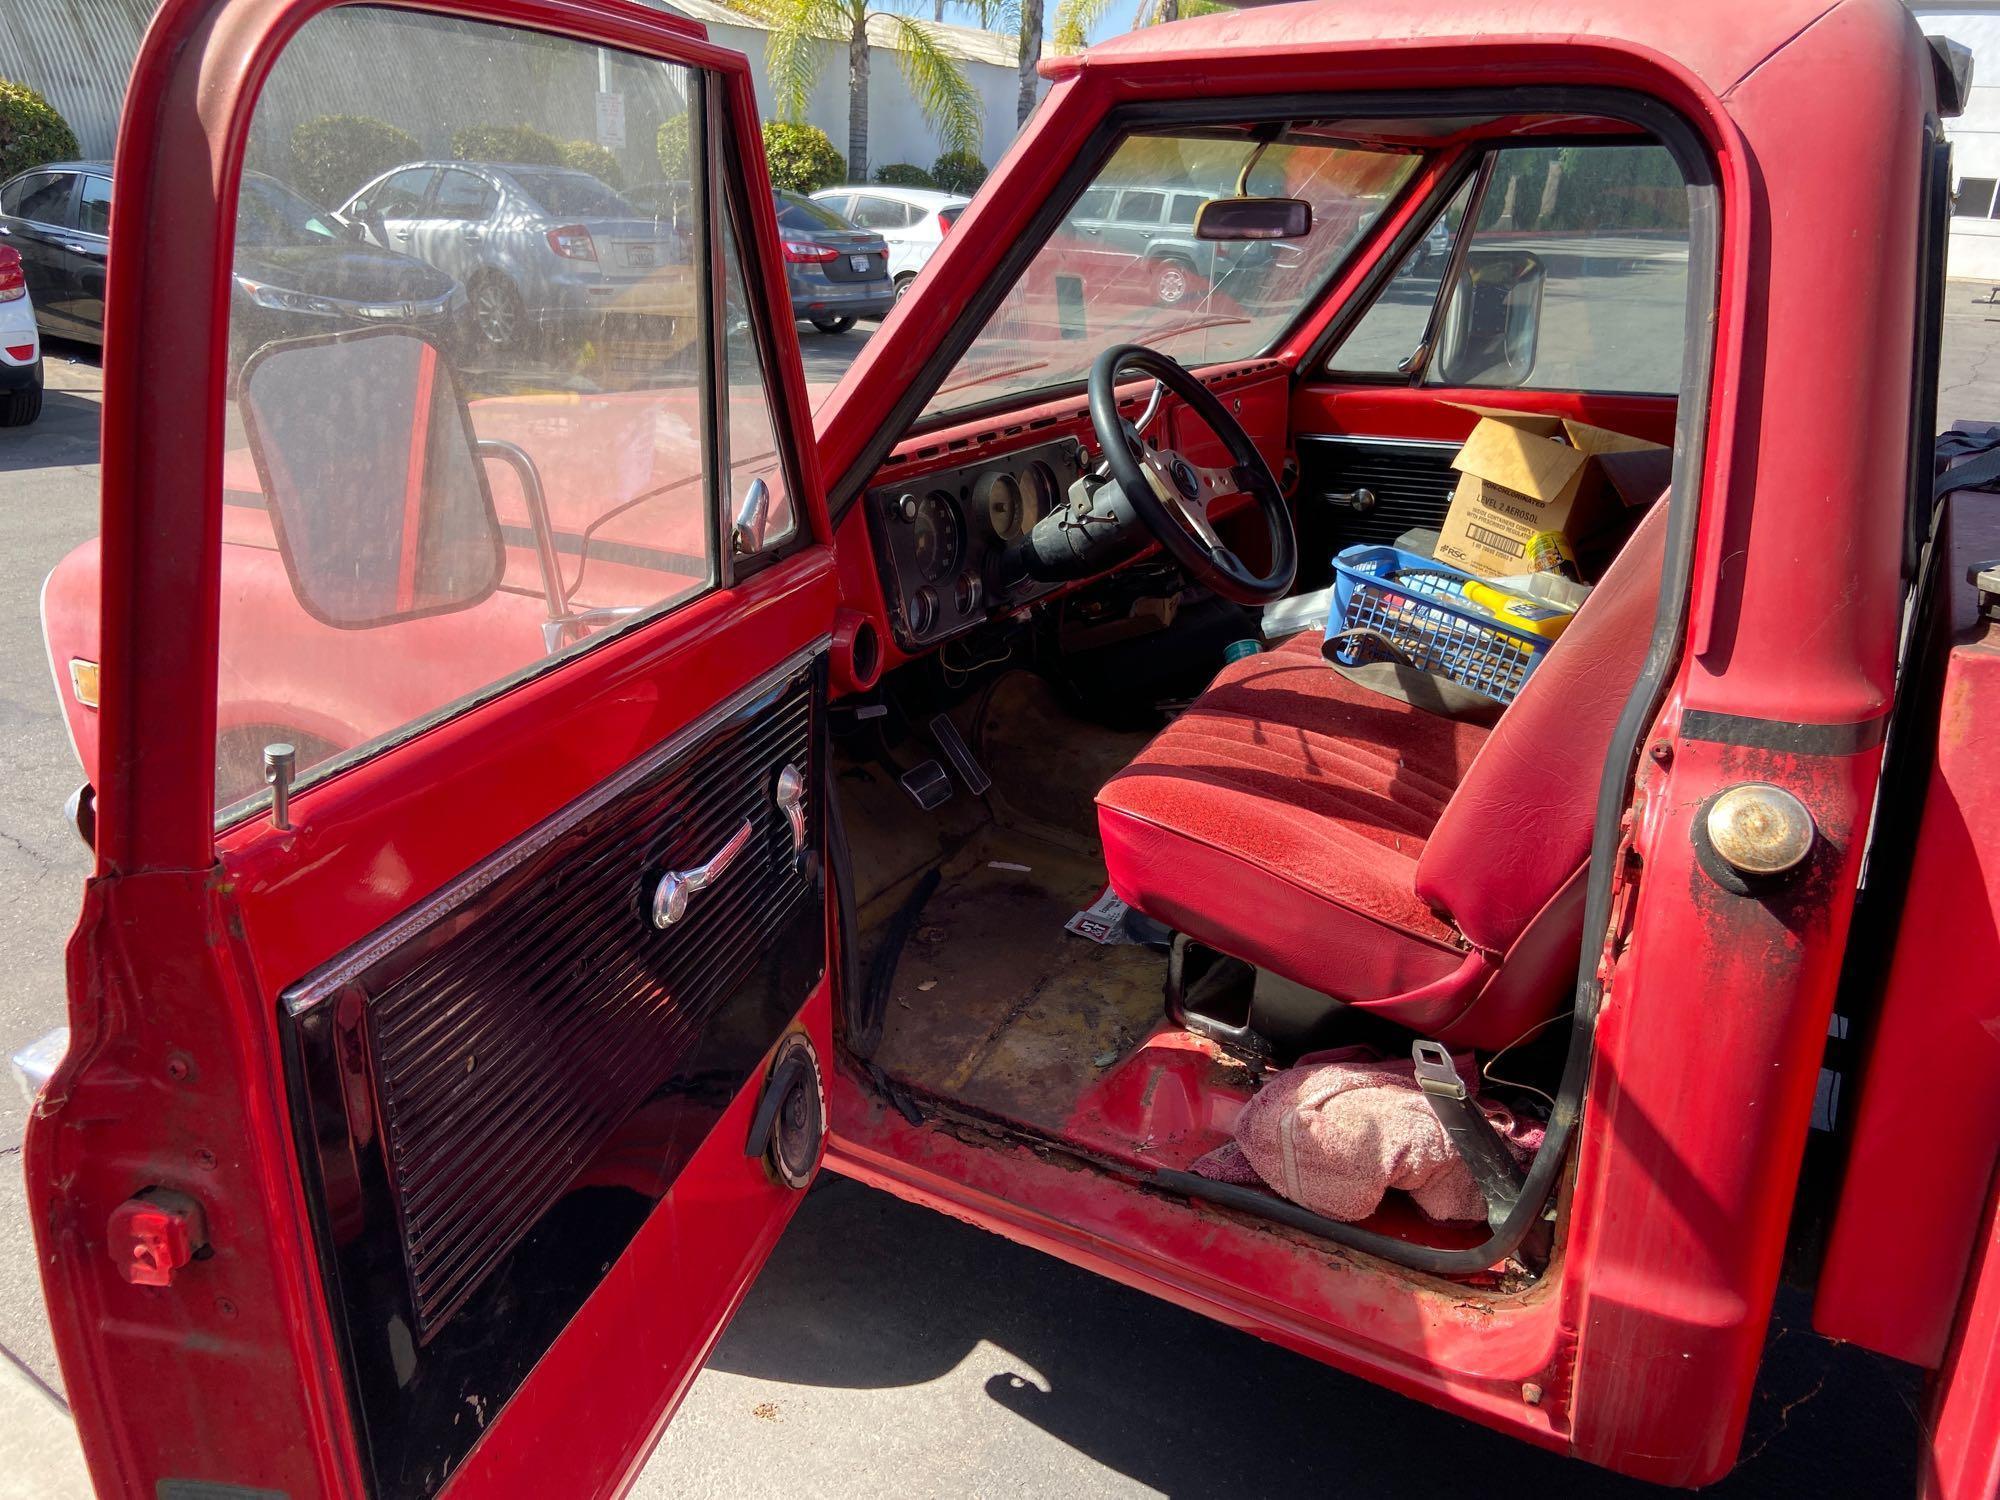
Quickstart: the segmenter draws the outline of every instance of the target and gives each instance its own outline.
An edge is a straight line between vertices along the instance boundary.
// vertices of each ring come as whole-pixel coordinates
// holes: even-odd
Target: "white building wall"
[[[1912,3],[1910,7],[1925,34],[1946,36],[1969,47],[1974,55],[1973,86],[1966,110],[1959,118],[1944,122],[1953,150],[1954,190],[1966,178],[2000,180],[2000,0],[1957,0],[1948,4]],[[1958,217],[1951,219],[1947,268],[1948,276],[2000,283],[2000,218]]]
[[[895,51],[878,45],[871,47],[869,101],[869,172],[886,164],[906,162],[928,169],[945,148],[922,116],[904,80]],[[982,160],[991,168],[1008,149],[1017,131],[1018,74],[1015,68],[981,60],[961,61],[982,100],[984,117]],[[849,124],[847,49],[843,43],[820,43],[821,63],[805,118],[824,131],[845,156]],[[718,21],[710,9],[689,7],[689,12],[704,22],[715,45],[744,53],[750,61],[761,116],[769,120],[777,115],[765,62],[765,30]],[[1047,84],[1038,80],[1038,97]],[[661,0],[676,10],[672,0]]]

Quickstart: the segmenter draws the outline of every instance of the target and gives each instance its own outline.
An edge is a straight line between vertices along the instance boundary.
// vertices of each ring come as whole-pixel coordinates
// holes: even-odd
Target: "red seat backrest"
[[[1668,505],[1656,503],[1480,749],[1427,843],[1415,872],[1417,896],[1449,917],[1468,941],[1490,953],[1505,953],[1589,857],[1601,777],[1615,726],[1645,658],[1658,605]]]

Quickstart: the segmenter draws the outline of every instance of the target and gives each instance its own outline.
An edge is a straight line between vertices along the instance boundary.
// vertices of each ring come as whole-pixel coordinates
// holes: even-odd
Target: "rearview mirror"
[[[1545,267],[1540,258],[1527,250],[1477,250],[1469,253],[1451,291],[1439,340],[1434,372],[1447,385],[1520,386],[1535,367]]]
[[[448,362],[435,346],[408,331],[370,330],[267,344],[244,363],[238,405],[279,549],[296,597],[311,616],[338,629],[365,629],[473,607],[495,592],[505,568],[504,543],[471,423]]]
[[[1212,241],[1258,241],[1299,239],[1311,232],[1312,208],[1308,201],[1291,198],[1236,196],[1207,200],[1198,207],[1194,226],[1197,239]]]

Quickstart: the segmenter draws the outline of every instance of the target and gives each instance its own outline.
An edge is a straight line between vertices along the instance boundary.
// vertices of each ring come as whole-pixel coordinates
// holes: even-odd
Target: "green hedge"
[[[502,164],[539,165],[557,167],[566,165],[564,144],[549,134],[525,125],[502,126],[489,124],[463,127],[451,136],[451,152],[457,159]]]
[[[969,195],[976,191],[986,178],[988,170],[981,160],[970,152],[954,151],[941,155],[933,165],[931,175],[937,187],[945,191]]]
[[[938,185],[931,173],[916,165],[907,163],[893,163],[878,168],[874,174],[874,180],[880,184],[910,188],[933,189]]]
[[[80,149],[72,129],[39,92],[25,85],[0,79],[0,180],[45,162],[78,157]]]
[[[614,188],[621,188],[625,185],[622,169],[615,155],[608,149],[591,141],[579,139],[561,143],[562,165],[588,173]]]
[[[325,115],[303,122],[292,131],[291,150],[294,182],[301,191],[325,205],[336,206],[369,181],[389,169],[423,156],[419,142],[408,133],[377,118],[349,115]]]
[[[782,121],[766,121],[762,128],[763,142],[771,179],[775,187],[799,193],[809,193],[842,182],[846,175],[846,162],[824,131],[807,124]]]
[[[656,135],[656,150],[662,175],[667,181],[682,181],[690,177],[690,131],[688,114],[680,113],[669,116],[660,126]]]

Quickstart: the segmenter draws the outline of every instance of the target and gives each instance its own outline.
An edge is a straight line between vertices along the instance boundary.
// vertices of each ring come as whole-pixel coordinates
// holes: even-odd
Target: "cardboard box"
[[[1591,561],[1595,543],[1616,543],[1642,509],[1664,490],[1670,473],[1671,451],[1663,446],[1576,421],[1552,416],[1467,405],[1480,418],[1453,463],[1461,475],[1434,554],[1438,559],[1481,576],[1500,577]]]

